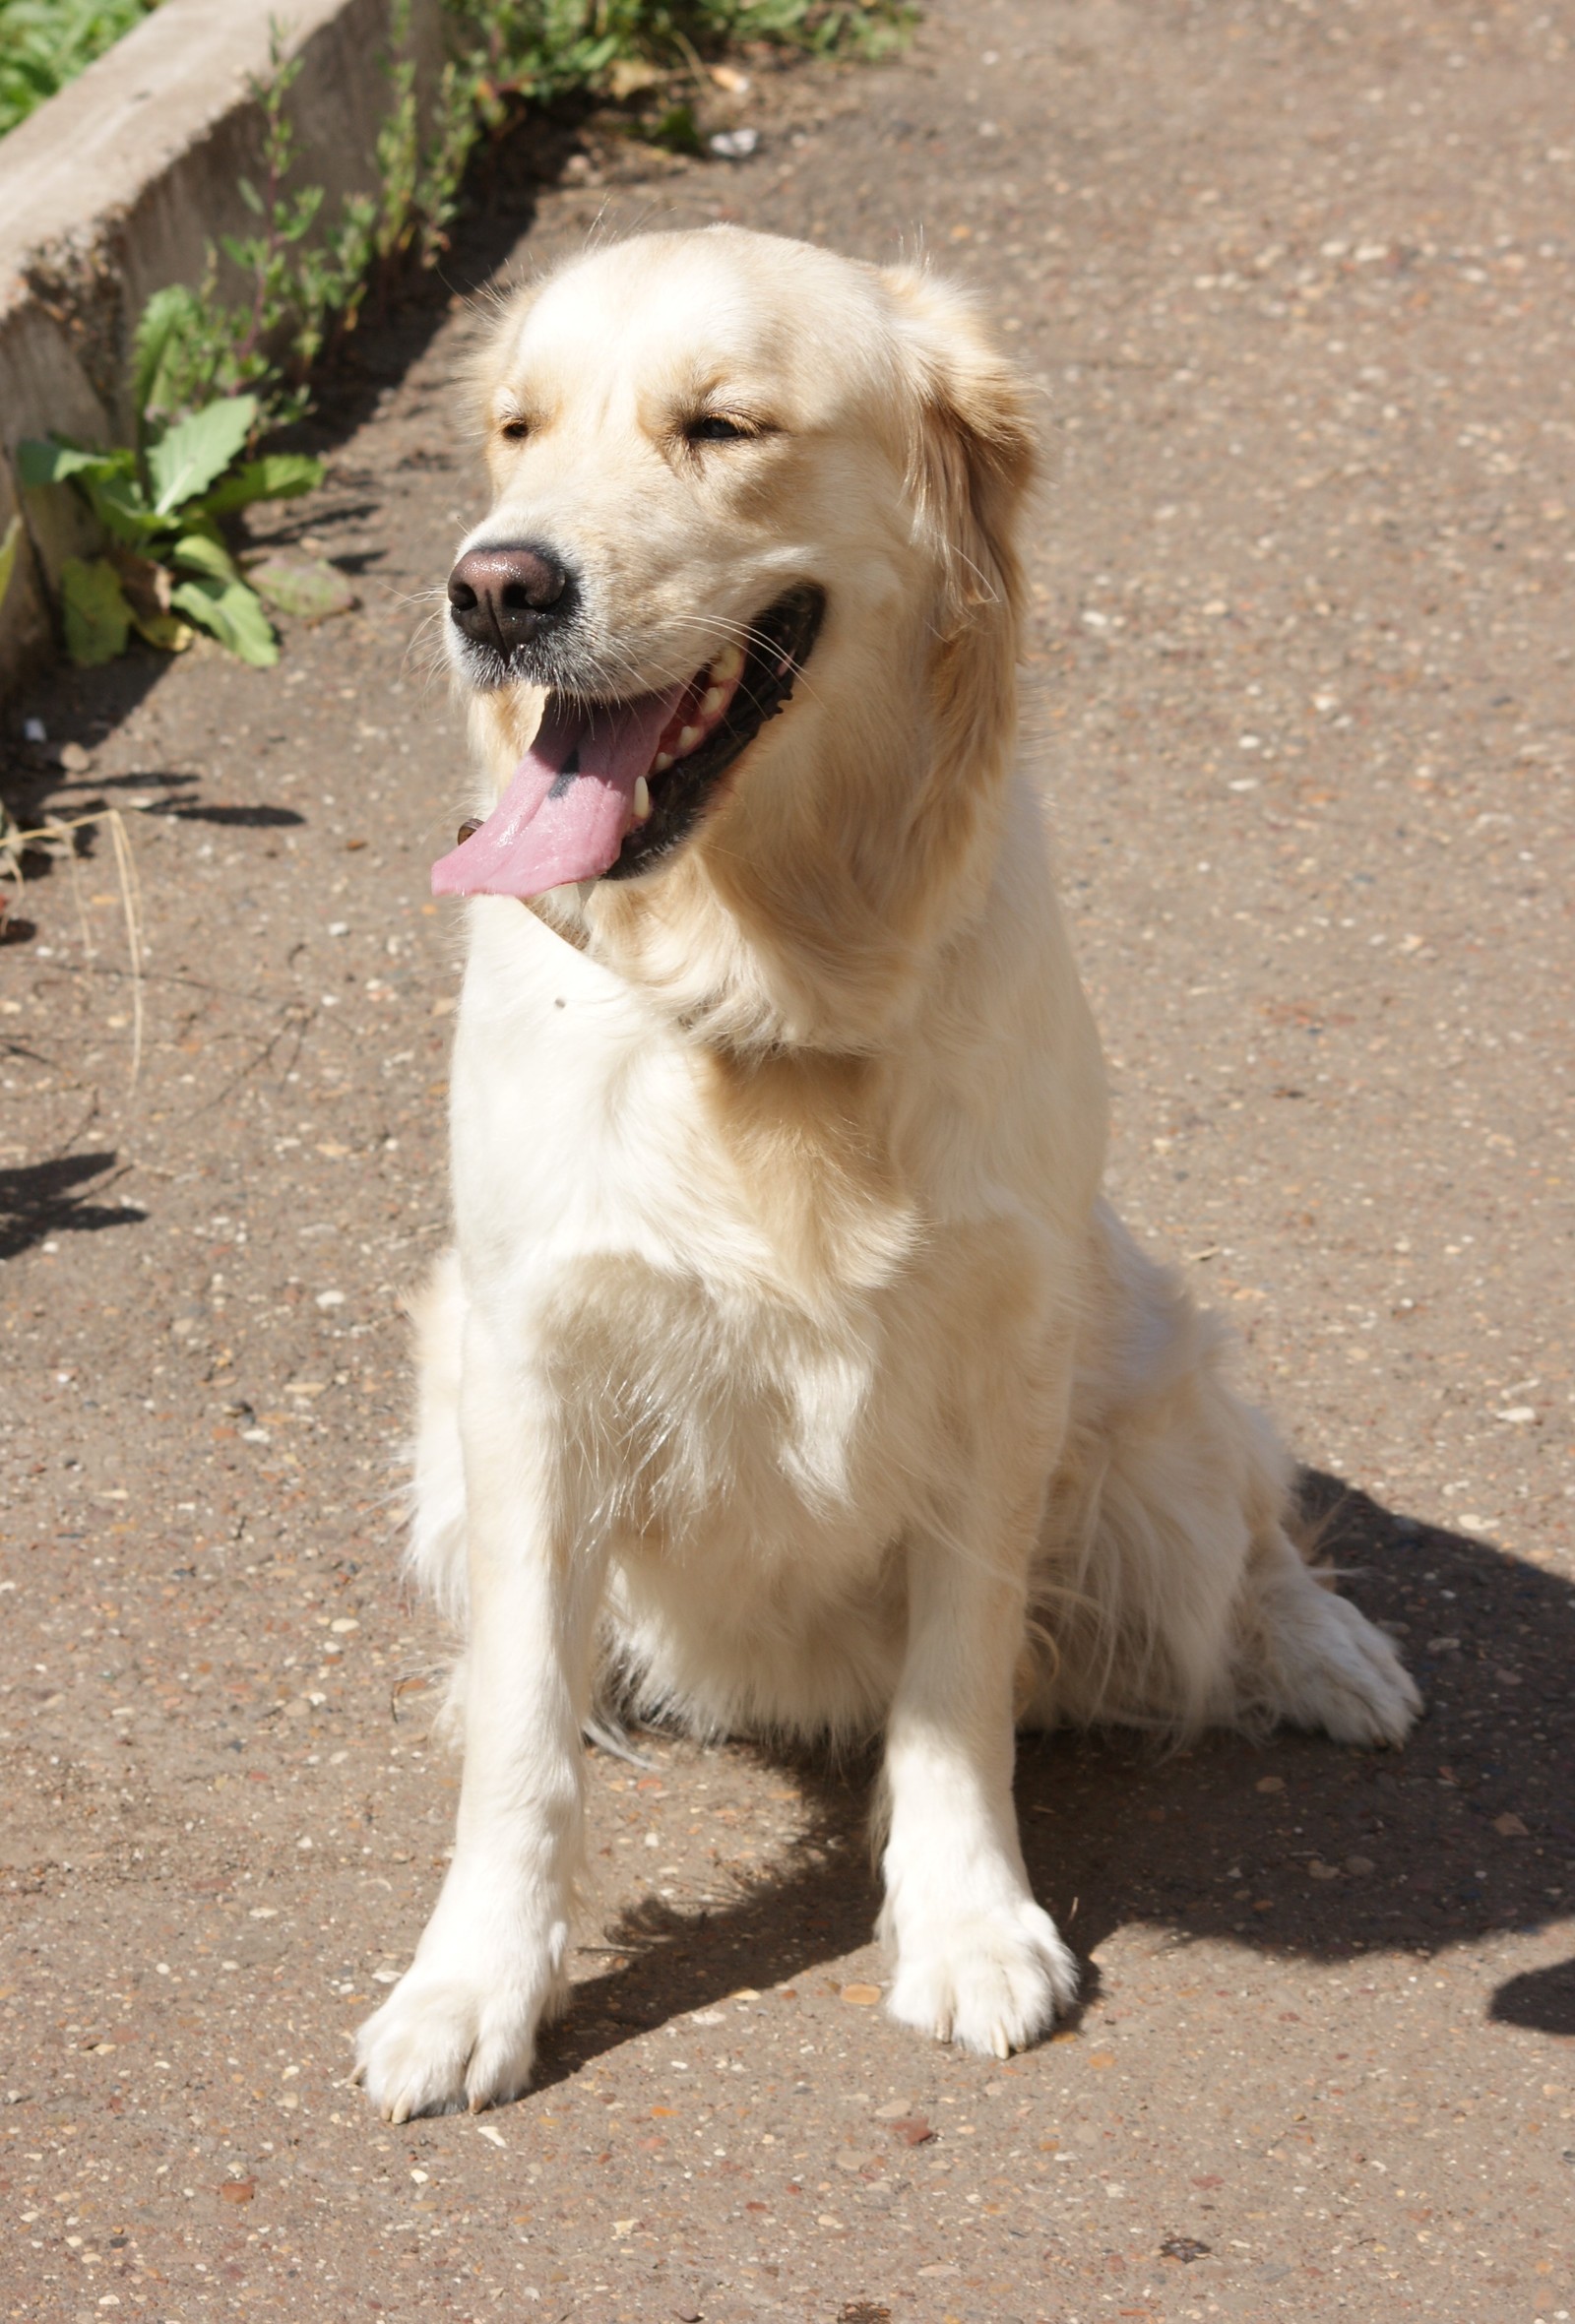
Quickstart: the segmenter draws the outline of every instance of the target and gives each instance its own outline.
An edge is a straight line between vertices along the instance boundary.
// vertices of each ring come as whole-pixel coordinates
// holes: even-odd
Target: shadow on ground
[[[91,1192],[101,1196],[114,1181],[101,1175],[113,1169],[118,1158],[112,1151],[60,1157],[35,1164],[0,1169],[0,1259],[13,1258],[47,1237],[64,1232],[95,1231],[143,1222],[147,1212],[132,1204],[107,1205],[84,1199],[90,1180],[102,1179]]]
[[[1401,1951],[1428,1957],[1504,1930],[1531,1931],[1572,1906],[1575,1831],[1566,1771],[1575,1761],[1575,1713],[1567,1678],[1575,1653],[1575,1591],[1494,1546],[1400,1518],[1331,1477],[1307,1476],[1304,1496],[1351,1594],[1372,1617],[1391,1625],[1427,1698],[1428,1712],[1404,1752],[1362,1751],[1289,1731],[1261,1746],[1222,1733],[1169,1757],[1113,1730],[1022,1739],[1016,1792],[1030,1877],[1086,1966],[1110,1932],[1136,1921],[1172,1932],[1178,1946],[1206,1937],[1328,1965]],[[652,1901],[606,1933],[626,1963],[577,1987],[572,2014],[545,2041],[538,2080],[551,2084],[635,2035],[739,1988],[788,1982],[868,1942],[879,1901],[865,1835],[873,1753],[859,1766],[788,1761],[810,1806],[806,1830],[790,1861],[724,1906],[693,1916]],[[1575,1963],[1512,1978],[1492,1999],[1491,2016],[1552,2034],[1575,2032]]]

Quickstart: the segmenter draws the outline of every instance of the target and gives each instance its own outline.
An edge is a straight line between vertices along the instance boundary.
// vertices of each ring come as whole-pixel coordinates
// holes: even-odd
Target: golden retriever
[[[1356,1743],[1399,1743],[1420,1706],[1386,1638],[1311,1571],[1292,1541],[1287,1456],[1222,1375],[1223,1334],[1134,1243],[1100,1197],[1107,1118],[1100,1050],[1056,905],[1038,796],[1015,759],[1023,511],[1036,461],[1025,391],[962,294],[920,270],[878,271],[791,241],[719,227],[634,239],[582,258],[503,306],[477,373],[494,499],[450,578],[449,643],[482,773],[482,817],[434,870],[435,891],[473,897],[451,1089],[456,1244],[423,1297],[413,1566],[468,1635],[455,1685],[465,1761],[454,1857],[411,1968],[359,2036],[359,2074],[385,2116],[502,2102],[528,2086],[538,2023],[561,2007],[583,1818],[582,1731],[599,1700],[710,1733],[884,1735],[879,1823],[891,2013],[923,2033],[1000,2056],[1040,2037],[1075,1994],[1074,1961],[1028,1885],[1011,1798],[1015,1725],[1113,1719],[1168,1731],[1288,1720]]]

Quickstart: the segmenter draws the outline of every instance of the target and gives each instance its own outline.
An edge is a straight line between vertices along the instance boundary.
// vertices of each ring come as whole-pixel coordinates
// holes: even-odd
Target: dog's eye
[[[686,427],[685,434],[690,443],[723,442],[747,439],[753,431],[733,420],[719,414],[708,414],[692,420]]]
[[[503,437],[512,441],[523,441],[530,433],[530,422],[522,417],[515,417],[501,423],[500,432]]]

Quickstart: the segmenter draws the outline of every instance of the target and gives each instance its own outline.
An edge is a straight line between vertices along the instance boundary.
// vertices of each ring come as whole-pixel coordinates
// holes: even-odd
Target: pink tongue
[[[431,885],[433,895],[501,895],[527,900],[558,885],[598,877],[614,862],[631,820],[635,783],[649,770],[661,734],[687,689],[683,685],[619,705],[575,706],[556,694],[549,699],[539,731],[493,812],[471,837],[432,866]]]

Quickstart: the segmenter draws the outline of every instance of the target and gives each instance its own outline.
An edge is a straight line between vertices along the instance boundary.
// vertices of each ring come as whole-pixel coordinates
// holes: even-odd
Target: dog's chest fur
[[[752,1071],[739,1083],[682,1042],[614,978],[505,903],[478,920],[461,1016],[454,1074],[454,1159],[460,1245],[468,1276],[547,1388],[560,1441],[614,1515],[615,1531],[692,1559],[711,1525],[749,1522],[760,1555],[772,1552],[771,1502],[801,1539],[806,1506],[834,1528],[841,1512],[871,1503],[859,1449],[899,1381],[881,1354],[883,1294],[889,1298],[913,1240],[913,1216],[850,1110],[816,1091],[807,1106]]]
[[[690,1048],[618,981],[507,902],[477,910],[454,1064],[454,1166],[462,1265],[494,1338],[507,1340],[545,1397],[556,1509],[566,1538],[604,1532],[617,1569],[614,1597],[625,1658],[716,1724],[771,1722],[778,1702],[849,1725],[889,1679],[891,1553],[948,1465],[971,1387],[1041,1331],[1045,1275],[1041,1225],[1000,1193],[936,1233],[935,1195],[895,1164],[891,1070],[834,1058],[732,1066]],[[705,1682],[724,1667],[731,1674],[724,1702]],[[977,1346],[982,1311],[993,1346]],[[960,1176],[954,1137],[946,1170]]]

